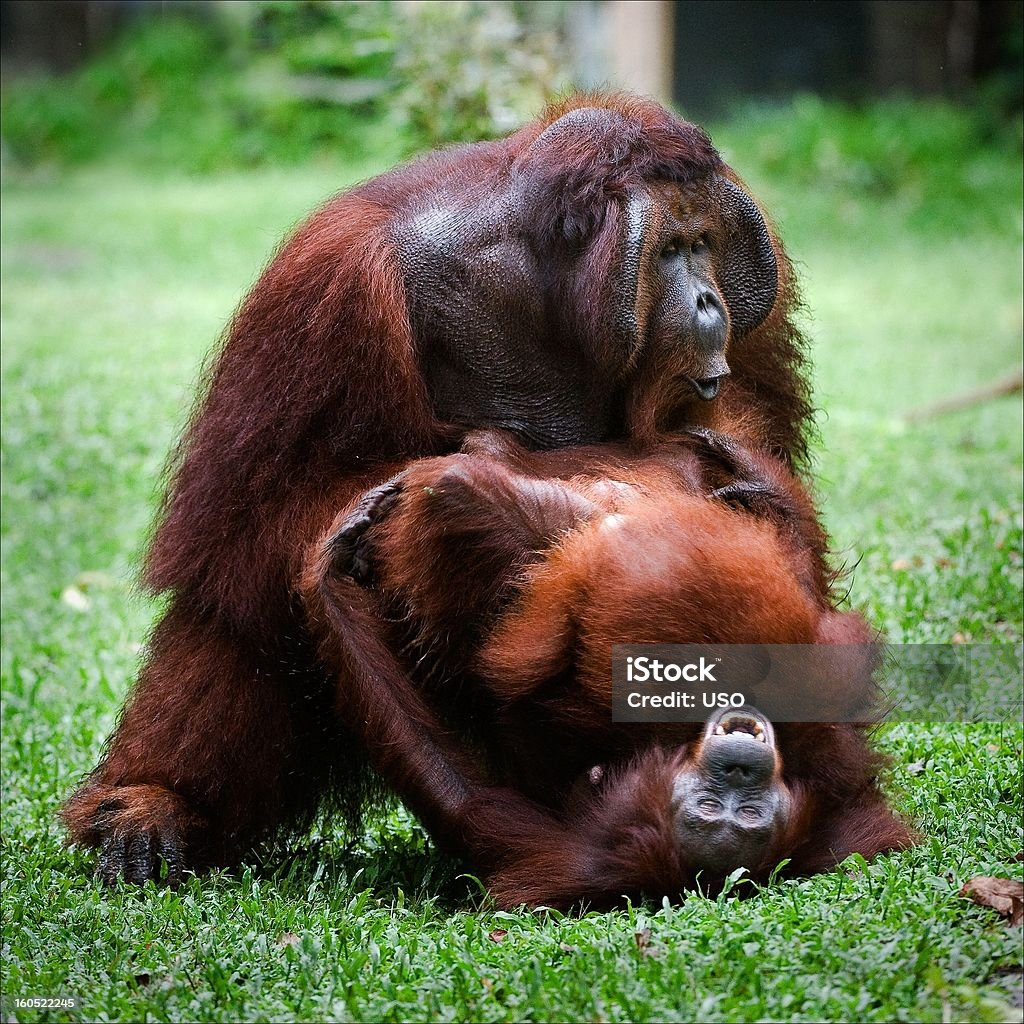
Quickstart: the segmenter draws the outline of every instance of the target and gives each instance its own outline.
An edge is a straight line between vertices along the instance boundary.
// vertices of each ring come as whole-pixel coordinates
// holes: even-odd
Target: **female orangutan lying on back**
[[[763,880],[783,858],[799,874],[827,869],[853,851],[869,856],[909,845],[912,834],[887,808],[875,778],[880,762],[855,724],[773,723],[757,712],[724,712],[701,724],[614,723],[611,708],[611,646],[618,643],[868,644],[871,632],[856,614],[835,612],[830,603],[824,539],[809,499],[784,466],[707,429],[694,429],[639,453],[619,445],[529,453],[494,432],[471,435],[463,454],[417,461],[338,518],[305,575],[305,598],[328,664],[365,687],[403,693],[423,743],[423,757],[399,790],[440,842],[467,856],[502,905],[608,903],[623,895],[673,896],[696,883],[712,888],[739,866]],[[843,661],[847,675],[827,682],[857,705],[872,693],[870,658]],[[425,814],[408,795],[426,787],[447,794],[443,813]],[[811,696],[821,681],[792,680]]]

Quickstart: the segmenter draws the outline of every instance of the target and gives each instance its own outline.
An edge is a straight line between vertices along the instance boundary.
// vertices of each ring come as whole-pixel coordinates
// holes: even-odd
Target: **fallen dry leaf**
[[[659,956],[660,950],[651,944],[651,928],[645,928],[633,934],[638,950],[642,956],[649,957],[655,957]]]
[[[503,942],[506,938],[508,933],[506,929],[496,928],[489,933],[488,937],[492,942],[499,943]]]
[[[959,895],[968,897],[978,905],[996,910],[1001,916],[1006,917],[1011,927],[1016,927],[1024,923],[1024,884],[1015,879],[987,876],[977,876],[964,883]]]

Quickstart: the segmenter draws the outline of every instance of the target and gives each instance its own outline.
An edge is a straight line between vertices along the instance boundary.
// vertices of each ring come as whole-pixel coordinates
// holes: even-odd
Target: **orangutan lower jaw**
[[[754,871],[764,864],[785,834],[792,807],[791,793],[781,777],[781,761],[770,720],[751,708],[730,709],[709,719],[695,756],[690,757],[675,777],[671,806],[680,851],[687,864],[715,875],[724,875],[742,866]]]

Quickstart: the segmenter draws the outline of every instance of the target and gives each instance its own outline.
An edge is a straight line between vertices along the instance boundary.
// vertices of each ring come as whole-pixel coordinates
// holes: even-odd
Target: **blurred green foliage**
[[[741,108],[720,126],[712,126],[712,137],[728,163],[739,168],[755,168],[766,181],[784,181],[791,192],[768,203],[771,210],[783,211],[794,202],[830,204],[830,217],[856,218],[856,204],[865,199],[895,200],[909,226],[946,232],[961,230],[1021,231],[1021,120],[1019,114],[1002,117],[988,102],[956,105],[939,100],[882,99],[855,105],[828,102],[811,95],[801,95],[782,106],[766,107],[751,104]]]
[[[176,164],[195,169],[213,168],[230,151],[239,152],[244,144],[245,121],[239,95],[233,95],[215,34],[204,24],[171,18],[142,23],[126,34],[113,49],[95,58],[72,76],[15,82],[5,90],[3,102],[3,133],[7,155],[27,164],[76,164],[107,155],[144,164]]]
[[[205,17],[187,19],[175,13],[138,22],[111,47],[69,76],[16,80],[6,87],[2,107],[5,159],[18,165],[71,165],[105,158],[153,168],[196,170],[299,162],[318,156],[390,160],[417,150],[500,135],[523,121],[559,91],[569,88],[565,1],[533,3],[522,0],[432,0],[412,6],[333,0],[259,0],[253,3],[210,6]],[[809,95],[772,109],[749,103],[729,119],[731,127],[746,134],[752,160],[773,174],[819,186],[830,183],[855,193],[948,199],[954,204],[975,199],[993,173],[987,153],[1021,153],[1022,136],[1020,99],[1009,101],[1007,74],[984,82],[967,104],[889,100],[840,107]]]
[[[467,142],[507,133],[553,98],[557,89],[571,86],[564,69],[569,67],[562,32],[563,3],[502,3],[492,4],[448,2],[421,5],[415,21],[415,34],[408,39],[399,56],[397,69],[406,85],[397,96],[412,150],[454,142]]]
[[[424,3],[398,12],[392,3],[263,0],[254,4],[222,5],[201,20],[170,16],[139,22],[109,49],[69,76],[16,81],[6,90],[2,108],[5,155],[22,165],[74,164],[105,157],[156,167],[179,167],[200,171],[223,167],[296,162],[320,154],[372,152],[384,159],[451,141],[470,141],[500,134],[524,119],[555,93],[565,61],[561,28],[564,4],[469,0]]]

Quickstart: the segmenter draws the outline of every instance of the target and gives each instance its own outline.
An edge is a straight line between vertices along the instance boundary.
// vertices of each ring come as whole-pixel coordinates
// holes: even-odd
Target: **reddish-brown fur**
[[[626,190],[654,181],[697,182],[714,173],[735,180],[702,133],[647,101],[631,97],[591,96],[568,101],[504,140],[454,149],[394,170],[328,202],[282,247],[237,313],[199,405],[172,462],[170,484],[146,565],[145,584],[170,598],[168,609],[152,638],[145,665],[101,762],[63,810],[73,840],[104,847],[101,875],[142,880],[157,871],[156,854],[193,866],[234,862],[262,837],[304,823],[329,796],[353,816],[378,784],[376,772],[456,847],[470,814],[463,789],[476,770],[389,653],[377,627],[374,600],[354,586],[329,613],[338,661],[325,665],[311,636],[298,582],[311,550],[339,513],[408,459],[454,452],[473,423],[441,422],[433,411],[393,235],[396,210],[432,188],[442,174],[480,178],[504,172],[562,113],[583,106],[616,110],[625,126],[613,149],[567,143],[534,172],[537,197],[529,215],[540,235],[567,246],[592,232],[605,240]],[[799,335],[792,320],[797,300],[782,245],[773,239],[781,278],[771,314],[730,352],[731,377],[714,403],[698,403],[661,375],[655,357],[622,382],[611,430],[648,443],[669,423],[703,423],[767,450],[787,465],[799,464],[804,455],[809,409]],[[590,339],[583,357],[598,375],[610,357],[601,310],[612,269],[609,256],[568,280],[561,307],[572,337]],[[532,828],[526,809],[513,828]],[[539,836],[551,824],[543,814],[534,831]]]
[[[669,440],[639,455],[612,446],[538,454],[469,443],[476,453],[424,460],[404,470],[396,500],[371,528],[380,619],[401,623],[387,646],[406,649],[403,668],[452,736],[482,736],[475,763],[451,762],[464,800],[445,820],[431,822],[435,835],[466,854],[502,903],[609,903],[622,894],[671,895],[693,885],[700,866],[682,857],[672,837],[671,785],[682,764],[700,759],[700,726],[617,724],[611,718],[610,648],[617,643],[705,643],[870,644],[871,632],[858,615],[831,610],[823,540],[805,493],[779,464],[763,456],[750,456],[756,472],[775,487],[778,501],[754,514],[703,495],[721,467],[702,468],[690,438]],[[797,873],[823,870],[852,851],[867,856],[908,845],[912,834],[888,809],[876,783],[879,760],[853,724],[777,724],[783,777],[794,799],[786,827],[750,874],[764,878],[783,857]],[[335,568],[329,539],[309,567],[306,588],[330,663],[356,638],[338,633],[337,607],[350,608],[360,589]],[[829,699],[821,687],[830,685],[835,705],[865,706],[873,690],[870,658],[839,660],[841,676],[788,681],[810,701]],[[577,782],[594,763],[612,765],[609,778],[593,793]],[[702,885],[721,881],[705,869]]]

